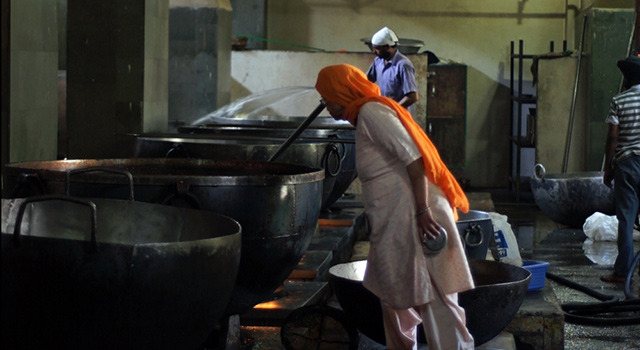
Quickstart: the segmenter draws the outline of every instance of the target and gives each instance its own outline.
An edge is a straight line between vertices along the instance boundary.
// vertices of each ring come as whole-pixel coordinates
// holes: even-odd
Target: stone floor
[[[586,257],[584,244],[586,237],[582,229],[567,228],[553,222],[544,216],[531,201],[524,200],[517,203],[509,200],[508,196],[492,193],[493,201],[497,212],[507,215],[517,237],[522,258],[550,262],[548,271],[603,294],[614,296],[621,300],[625,299],[623,284],[613,284],[601,282],[599,277],[612,271],[610,266],[596,264]],[[605,326],[602,321],[592,325],[576,324],[565,320],[564,331],[564,349],[640,349],[640,325]],[[597,303],[601,301],[584,293],[548,279],[545,282],[551,285],[556,296],[561,304],[581,302],[586,303]],[[632,281],[632,294],[639,297],[639,280],[636,267],[636,272]],[[596,242],[590,251],[599,251],[593,248],[615,246],[614,242]],[[602,249],[600,257],[604,260],[605,255],[610,255],[610,250]],[[640,251],[640,242],[635,242],[635,252]],[[517,346],[519,350],[530,348]],[[637,312],[634,317],[640,317]]]
[[[518,241],[520,253],[523,259],[549,262],[549,272],[585,286],[603,294],[614,296],[621,300],[625,299],[622,284],[610,284],[599,281],[599,277],[612,271],[610,266],[597,265],[587,258],[583,247],[586,236],[582,230],[563,227],[551,221],[542,214],[531,200],[526,198],[515,201],[507,194],[498,191],[490,193],[471,193],[469,197],[478,210],[494,211],[507,216]],[[564,321],[561,344],[541,344],[524,341],[510,333],[503,333],[493,341],[482,346],[477,349],[515,349],[520,350],[537,349],[640,349],[640,325],[606,326],[599,321],[592,325],[576,324]],[[242,326],[241,330],[242,340],[242,350],[283,349],[279,327],[250,327]],[[600,300],[546,278],[546,285],[557,304],[580,302],[599,304]],[[361,337],[358,350],[377,350],[385,348],[365,337]],[[591,251],[600,246],[607,249],[595,249],[596,254],[610,254],[611,243],[602,242],[590,247]],[[632,285],[632,292],[636,297],[640,294],[638,285],[640,278],[635,273]],[[640,251],[640,242],[636,242],[635,251]],[[424,345],[420,350],[428,348]]]

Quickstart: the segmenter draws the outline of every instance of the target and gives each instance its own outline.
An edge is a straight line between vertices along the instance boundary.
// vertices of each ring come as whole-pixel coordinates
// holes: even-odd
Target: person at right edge
[[[388,97],[394,100],[407,109],[413,115],[415,111],[415,104],[418,100],[418,93],[415,70],[411,61],[397,49],[398,37],[391,29],[384,27],[374,34],[371,39],[372,51],[375,53],[376,57],[367,72],[367,78],[372,82],[376,83],[380,88],[382,96]]]
[[[316,86],[331,116],[337,120],[346,120],[356,127],[356,168],[362,184],[363,203],[370,226],[370,244],[363,286],[380,298],[387,349],[417,349],[417,326],[422,323],[430,350],[474,349],[474,339],[466,327],[466,311],[458,305],[458,293],[474,288],[474,284],[456,224],[457,209],[468,213],[470,203],[458,183],[442,161],[435,147],[407,110],[391,99],[381,96],[379,87],[367,79],[364,73],[354,66],[344,64],[324,67],[318,75]],[[423,250],[423,242],[438,238],[440,227],[447,231],[447,245],[435,255]]]
[[[605,163],[603,181],[609,188],[613,186],[616,215],[619,222],[617,242],[618,254],[614,264],[614,273],[599,278],[605,282],[624,283],[632,265],[634,256],[633,247],[633,234],[634,224],[638,214],[640,199],[640,57],[631,56],[616,63],[624,77],[626,90],[616,95],[612,99],[610,110],[606,118],[606,122],[609,126],[605,150]]]

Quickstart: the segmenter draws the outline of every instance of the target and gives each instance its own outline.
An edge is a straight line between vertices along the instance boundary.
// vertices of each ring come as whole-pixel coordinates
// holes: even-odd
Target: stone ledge
[[[564,313],[561,308],[560,304],[551,285],[547,283],[540,291],[529,291],[518,312],[514,318],[505,330],[513,334],[516,339],[518,344],[522,344],[533,349],[564,349]]]

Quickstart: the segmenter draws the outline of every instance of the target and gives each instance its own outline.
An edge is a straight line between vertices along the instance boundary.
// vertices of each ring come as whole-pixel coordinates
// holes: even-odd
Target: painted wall
[[[10,7],[9,68],[9,74],[3,74],[2,80],[9,79],[9,96],[3,96],[2,104],[8,103],[9,115],[3,115],[3,119],[7,118],[8,122],[3,121],[3,139],[6,135],[9,140],[3,140],[3,148],[8,147],[8,159],[2,159],[8,162],[50,160],[56,159],[58,115],[57,76],[58,64],[57,9],[55,1],[37,0],[11,1]],[[29,22],[29,26],[20,25]]]

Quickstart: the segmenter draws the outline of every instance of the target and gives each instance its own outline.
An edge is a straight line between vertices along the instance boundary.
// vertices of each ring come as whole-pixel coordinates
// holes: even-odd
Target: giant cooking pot
[[[196,158],[220,160],[238,160],[267,161],[277,151],[285,139],[247,136],[196,134],[162,134],[149,133],[136,136],[134,151],[134,158],[155,158],[159,157],[176,158]],[[296,164],[325,169],[325,176],[323,183],[322,208],[326,208],[338,199],[346,188],[342,188],[336,196],[335,186],[340,178],[343,183],[345,175],[351,177],[351,182],[356,175],[352,159],[346,162],[347,148],[342,143],[336,143],[329,139],[317,140],[298,139],[278,158],[278,162]],[[345,163],[351,168],[351,172],[343,172],[343,167]]]
[[[207,117],[207,124],[195,124],[194,126],[221,126],[244,127],[258,127],[278,129],[294,129],[298,127],[304,122],[307,117],[301,116],[264,115],[254,114],[238,114],[227,116],[218,116],[212,115]],[[355,129],[347,120],[336,120],[330,116],[319,116],[311,122],[307,129],[329,129],[333,130],[342,129]]]
[[[335,172],[335,166],[325,178],[325,184],[329,180],[334,180],[333,187],[323,200],[323,209],[327,209],[341,197],[357,176],[355,165],[355,128],[349,124],[329,123],[325,121],[318,125],[314,125],[302,131],[300,138],[306,142],[315,141],[330,142],[337,147],[338,152],[341,156],[341,165],[334,179],[331,179],[331,172]],[[261,125],[249,126],[229,126],[210,124],[177,128],[179,132],[185,134],[206,134],[215,137],[226,136],[247,138],[256,137],[276,141],[281,144],[294,133],[295,129],[285,122],[279,123],[273,120],[268,120]],[[279,161],[286,162],[283,157],[287,157],[288,150],[280,156]],[[295,123],[302,123],[294,117]]]
[[[227,115],[211,115],[206,117],[206,123],[179,127],[179,133],[198,134],[204,133],[208,134],[242,136],[254,136],[266,138],[283,138],[282,142],[294,133],[298,127],[304,123],[309,117],[285,115],[263,115],[252,112],[247,114],[240,113]],[[321,116],[315,118],[300,134],[302,138],[325,141],[326,137],[332,139],[334,143],[340,146],[342,157],[342,165],[336,175],[335,181],[331,191],[323,203],[323,210],[327,208],[342,196],[356,177],[355,160],[355,127],[345,120],[336,120],[330,116]]]
[[[496,261],[471,259],[469,263],[476,288],[458,294],[458,304],[465,309],[467,327],[474,339],[476,347],[490,340],[500,333],[510,322],[516,314],[526,295],[531,273],[525,269]],[[348,320],[360,330],[365,335],[381,344],[385,344],[384,328],[382,320],[382,313],[379,298],[365,288],[362,283],[367,264],[366,260],[337,264],[329,269],[330,280],[339,303],[346,314]],[[420,342],[425,342],[424,333],[420,328],[419,336]]]
[[[1,310],[2,345],[6,348],[111,349],[140,348],[194,349],[203,344],[229,302],[239,266],[241,241],[240,225],[233,219],[206,211],[139,202],[110,199],[83,199],[49,195],[24,199],[2,199]]]
[[[240,313],[269,298],[274,290],[286,279],[303,255],[316,228],[320,211],[323,170],[299,165],[250,161],[225,161],[198,159],[85,159],[18,163],[8,164],[5,168],[5,190],[19,193],[24,189],[34,188],[47,193],[64,193],[67,172],[71,172],[70,181],[73,185],[71,194],[82,197],[126,198],[128,191],[126,177],[108,172],[82,172],[93,168],[119,170],[128,170],[133,176],[136,200],[148,202],[197,207],[232,217],[242,225],[242,247],[240,267],[234,291],[226,314]]]
[[[530,181],[535,202],[545,215],[555,222],[572,227],[581,228],[587,218],[597,211],[609,215],[615,214],[613,190],[602,183],[604,172],[579,172],[559,174],[546,174],[545,167],[537,163]]]

